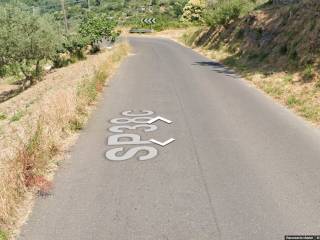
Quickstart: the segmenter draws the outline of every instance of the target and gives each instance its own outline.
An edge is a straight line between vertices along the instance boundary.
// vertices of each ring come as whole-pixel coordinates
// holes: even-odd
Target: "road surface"
[[[111,81],[90,121],[71,152],[71,159],[64,162],[55,179],[55,188],[52,196],[37,200],[34,210],[19,239],[24,240],[186,240],[257,240],[283,239],[285,234],[320,234],[320,141],[319,132],[224,67],[170,40],[138,37],[129,39],[135,51],[127,58]],[[172,138],[176,140],[163,147],[150,141],[150,138],[162,143]],[[153,118],[159,116],[172,121],[167,123],[160,120],[151,124]]]

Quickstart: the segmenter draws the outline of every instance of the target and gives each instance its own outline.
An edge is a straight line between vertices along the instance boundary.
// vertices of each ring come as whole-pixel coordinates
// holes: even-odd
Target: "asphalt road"
[[[37,200],[33,213],[21,233],[20,240],[214,240],[218,239],[255,240],[283,239],[285,234],[320,234],[320,136],[318,131],[228,70],[193,51],[168,40],[152,38],[130,38],[135,53],[127,58],[111,81],[86,128],[71,152],[72,157],[63,164],[55,179],[55,188],[52,196]],[[161,121],[151,124],[145,123],[157,115],[173,121],[170,125]],[[150,138],[163,142],[172,138],[177,140],[163,147],[150,142]],[[135,113],[147,115],[143,117],[121,116],[123,111],[126,116]],[[139,112],[146,109],[153,112]],[[132,127],[118,127],[125,125]]]

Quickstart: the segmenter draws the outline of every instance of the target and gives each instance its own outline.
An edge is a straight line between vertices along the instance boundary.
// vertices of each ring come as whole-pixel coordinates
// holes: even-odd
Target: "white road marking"
[[[149,141],[158,145],[159,145],[163,147],[173,142],[174,141],[176,140],[174,138],[170,138],[170,139],[164,142],[160,142],[154,139],[150,139]]]
[[[163,117],[159,116],[158,116],[154,118],[149,120],[149,121],[146,123],[151,124],[159,120],[163,121],[169,124],[173,123],[172,122],[172,121]]]

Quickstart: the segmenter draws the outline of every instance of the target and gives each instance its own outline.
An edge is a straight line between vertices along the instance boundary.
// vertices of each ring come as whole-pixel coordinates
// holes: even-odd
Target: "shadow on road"
[[[229,69],[223,65],[217,62],[211,61],[199,61],[194,63],[191,65],[196,65],[206,67],[211,67],[213,71],[217,72],[218,73],[224,74],[231,77],[236,77],[235,72],[233,70]]]

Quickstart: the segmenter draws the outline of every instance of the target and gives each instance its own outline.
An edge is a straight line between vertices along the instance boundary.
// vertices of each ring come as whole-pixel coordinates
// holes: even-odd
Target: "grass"
[[[278,98],[282,96],[284,92],[283,88],[278,84],[274,84],[273,82],[269,81],[262,81],[260,85],[261,85],[261,87],[265,92],[274,97]]]
[[[306,81],[311,81],[314,77],[314,70],[312,65],[307,65],[304,71],[303,72],[303,79]]]
[[[27,194],[37,192],[41,194],[46,194],[51,190],[52,184],[47,178],[48,174],[55,170],[58,164],[55,156],[63,150],[63,142],[75,132],[82,129],[89,113],[89,107],[96,100],[103,88],[107,79],[112,73],[121,60],[128,54],[129,48],[127,44],[124,43],[116,45],[104,63],[100,65],[92,77],[84,79],[69,89],[61,89],[49,96],[41,103],[44,107],[39,113],[37,119],[30,121],[29,125],[25,126],[23,131],[26,136],[25,140],[21,140],[11,158],[5,161],[0,173],[0,228],[4,231],[0,233],[5,237],[4,232],[11,232],[14,228],[20,216],[19,210]],[[22,112],[17,112],[10,120],[17,121],[23,116]],[[0,240],[7,239],[0,235]]]
[[[0,240],[8,240],[7,234],[1,230],[0,231]]]
[[[300,109],[300,114],[301,112],[302,116],[315,122],[319,122],[320,120],[320,107],[312,104],[306,104]]]
[[[297,105],[301,105],[302,104],[301,100],[296,97],[297,96],[291,95],[287,98],[287,102],[286,102],[289,107],[293,107]]]
[[[198,29],[188,29],[180,40],[183,43],[189,46],[197,45],[198,49],[207,56],[219,61],[235,70],[259,88],[293,110],[299,115],[320,126],[320,80],[315,81],[316,77],[315,68],[312,64],[307,65],[302,69],[297,66],[296,67],[285,72],[280,68],[270,72],[270,69],[265,69],[265,64],[261,64],[261,62],[265,63],[265,60],[269,53],[264,52],[257,52],[243,55],[231,52],[230,45],[222,44],[222,46],[210,47],[194,44],[196,43],[200,34]],[[296,61],[297,57],[298,57],[295,51],[288,50],[286,46],[281,49],[282,54],[288,53],[291,57],[291,61]]]
[[[73,118],[75,119],[71,119],[69,122],[69,129],[74,132],[76,132],[82,130],[84,126],[84,121],[80,118]]]
[[[180,40],[181,41],[185,44],[189,46],[191,46],[197,38],[201,31],[201,29],[193,28],[189,29],[182,35],[182,36]]]
[[[0,112],[0,120],[5,120],[7,117],[5,114]]]
[[[128,52],[128,45],[121,45],[111,56],[95,73],[93,77],[84,79],[80,82],[77,88],[77,95],[80,101],[79,102],[78,109],[81,109],[81,106],[86,105],[90,105],[94,103],[97,98],[98,93],[102,91],[105,84],[106,80],[112,73],[114,68],[122,59]],[[79,110],[82,112],[84,111]]]
[[[78,85],[77,96],[81,98],[87,103],[85,104],[90,104],[94,102],[96,99],[98,93],[96,89],[95,82],[91,79],[85,79]]]
[[[289,74],[287,75],[283,78],[283,81],[286,83],[292,83],[293,81],[293,75],[291,74]]]
[[[24,116],[24,112],[22,111],[18,111],[10,118],[10,122],[14,122],[18,121]]]

